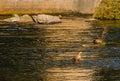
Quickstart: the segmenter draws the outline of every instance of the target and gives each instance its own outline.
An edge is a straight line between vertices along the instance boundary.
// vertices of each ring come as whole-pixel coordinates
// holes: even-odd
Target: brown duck
[[[94,39],[93,42],[95,44],[100,44],[104,41],[101,39]]]
[[[75,63],[78,63],[81,58],[81,56],[82,52],[78,52],[80,53],[76,55],[73,59]]]

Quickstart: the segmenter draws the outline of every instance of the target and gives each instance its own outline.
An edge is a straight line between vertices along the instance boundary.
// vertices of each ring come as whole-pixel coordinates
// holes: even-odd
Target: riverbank
[[[45,26],[49,27],[49,29],[53,27],[50,26],[56,26],[61,27],[62,26],[66,26],[66,29],[68,29],[74,26],[76,26],[76,29],[84,29],[89,28],[92,20],[91,21],[92,17],[93,16],[87,15],[85,17],[85,15],[81,17],[79,16],[70,15],[69,17],[67,16],[62,16],[61,19],[61,23],[51,24],[36,24],[38,23],[35,24],[34,22],[22,23],[16,22],[12,22],[10,23],[9,21],[10,24],[16,24],[14,23],[23,24],[31,24],[36,25],[34,26],[40,28],[38,27],[42,25],[42,27],[46,27]],[[7,16],[3,15],[5,16],[0,16],[0,19],[4,19],[12,17],[9,15]],[[0,24],[7,23],[8,24],[8,22],[4,22],[0,22]]]

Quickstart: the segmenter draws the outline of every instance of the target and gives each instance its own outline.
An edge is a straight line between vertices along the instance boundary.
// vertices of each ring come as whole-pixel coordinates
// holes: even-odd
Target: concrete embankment
[[[5,14],[20,13],[32,14],[45,13],[72,13],[70,12],[74,13],[74,12],[86,14],[90,14],[94,13],[95,9],[99,4],[102,0],[0,0],[0,14]]]

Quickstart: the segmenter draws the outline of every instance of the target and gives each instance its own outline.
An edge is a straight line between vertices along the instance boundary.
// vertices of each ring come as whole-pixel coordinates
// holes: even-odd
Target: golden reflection
[[[47,74],[45,75],[47,75],[46,78],[50,80],[48,81],[91,81],[92,74],[95,72],[91,69],[77,68],[71,67],[67,67],[69,68],[51,68],[46,70]]]

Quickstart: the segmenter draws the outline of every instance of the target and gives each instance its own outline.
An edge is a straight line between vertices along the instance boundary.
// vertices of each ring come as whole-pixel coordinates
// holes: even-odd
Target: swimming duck
[[[87,44],[80,45],[83,47],[87,47],[87,48],[91,46]]]
[[[102,44],[103,42],[103,40],[101,39],[94,39],[93,42],[95,44]]]
[[[78,52],[80,53],[76,55],[73,59],[75,63],[78,63],[81,57],[82,52]]]

